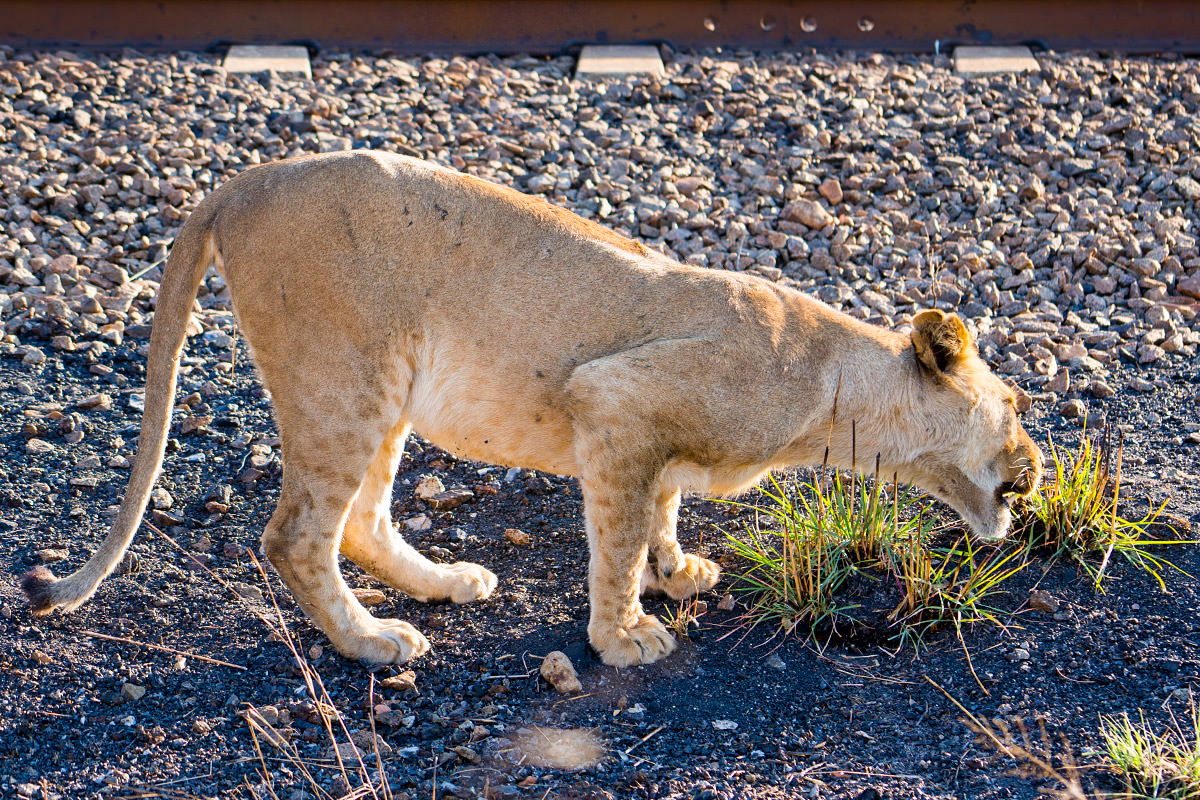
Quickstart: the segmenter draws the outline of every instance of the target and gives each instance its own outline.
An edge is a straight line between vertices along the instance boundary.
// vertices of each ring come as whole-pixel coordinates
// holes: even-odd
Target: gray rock
[[[172,508],[174,501],[170,493],[165,488],[161,487],[155,487],[151,494],[151,508],[164,511]]]
[[[1095,165],[1091,160],[1076,158],[1069,158],[1060,163],[1059,170],[1065,177],[1072,178],[1095,169]]]
[[[33,455],[42,455],[54,452],[55,446],[51,443],[41,439],[35,438],[30,438],[25,445],[25,453]]]
[[[1060,416],[1067,419],[1073,419],[1082,417],[1086,412],[1086,408],[1082,401],[1077,399],[1071,399],[1062,404],[1059,409]]]
[[[146,694],[146,687],[133,683],[127,682],[122,684],[121,689],[121,696],[125,701],[132,702],[139,700]]]
[[[1200,183],[1189,176],[1185,175],[1177,178],[1174,185],[1181,195],[1190,200],[1200,200]]]

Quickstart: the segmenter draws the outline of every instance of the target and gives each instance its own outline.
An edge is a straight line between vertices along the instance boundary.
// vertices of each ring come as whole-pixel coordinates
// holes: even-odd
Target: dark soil
[[[425,606],[390,591],[375,613],[410,620],[429,636],[434,651],[414,663],[417,691],[379,693],[394,713],[378,729],[393,751],[384,766],[396,797],[430,798],[436,762],[437,796],[560,797],[1037,797],[1053,784],[1012,773],[1014,764],[978,742],[935,682],[977,715],[1046,730],[1060,756],[1064,736],[1082,763],[1096,743],[1098,715],[1141,710],[1157,725],[1186,705],[1185,691],[1200,681],[1199,592],[1195,579],[1171,572],[1165,595],[1150,576],[1117,562],[1102,594],[1071,564],[1036,561],[1016,579],[1003,603],[1016,612],[1005,630],[980,626],[967,631],[964,648],[950,633],[933,637],[919,654],[893,651],[887,636],[817,648],[801,640],[773,638],[773,630],[738,631],[739,612],[716,609],[728,577],[677,653],[659,665],[618,671],[602,666],[586,648],[585,546],[578,488],[571,480],[462,462],[416,439],[410,445],[396,488],[396,519],[428,512],[434,527],[409,538],[437,558],[477,560],[501,577],[495,596],[481,604]],[[279,485],[278,446],[251,462],[251,443],[273,444],[269,407],[245,358],[227,379],[214,366],[226,355],[195,338],[188,347],[183,395],[212,380],[218,392],[202,399],[212,425],[176,439],[160,480],[176,502],[155,518],[188,553],[143,528],[124,573],[108,578],[92,601],[72,615],[33,619],[16,586],[19,574],[40,563],[39,549],[67,549],[60,575],[81,563],[100,539],[125,483],[119,470],[80,471],[86,457],[131,456],[139,417],[127,404],[143,378],[137,338],[114,350],[111,376],[92,375],[81,357],[55,351],[40,368],[0,361],[0,515],[6,577],[0,592],[0,795],[77,798],[107,793],[151,797],[246,797],[261,780],[259,761],[241,711],[249,704],[288,710],[302,755],[320,762],[328,748],[288,651],[251,611],[267,605],[226,592],[199,562],[227,581],[263,586],[249,553],[273,508]],[[1194,420],[1200,367],[1173,357],[1148,368],[1121,362],[1110,381],[1120,387],[1137,375],[1155,383],[1154,391],[1090,401],[1092,417],[1132,425],[1125,446],[1125,492],[1133,512],[1169,496],[1168,513],[1195,524],[1200,514],[1200,447],[1178,443],[1182,424]],[[273,573],[269,579],[290,628],[304,643],[334,702],[352,731],[368,730],[368,668],[342,659],[301,615]],[[513,764],[500,752],[507,735],[528,723],[589,729],[602,737],[608,756],[597,766],[573,773]],[[683,544],[732,563],[717,526],[736,524],[729,507],[694,498],[680,515]],[[580,671],[585,695],[565,700],[537,677],[538,658],[555,649],[565,650]],[[447,513],[430,510],[411,491],[424,474],[438,475],[447,487],[475,487],[476,500]],[[1026,420],[1036,439],[1073,443],[1079,428],[1037,404]],[[300,778],[267,749],[279,796],[304,797]],[[68,448],[53,409],[79,414],[86,437]],[[1059,614],[1022,610],[1035,582],[1061,603]],[[244,666],[241,670],[88,635],[90,631]],[[73,403],[100,390],[114,395],[112,410],[76,411]],[[28,422],[57,447],[49,454],[27,455]],[[1200,575],[1200,552],[1190,546],[1171,551],[1179,567]],[[533,536],[529,548],[510,545],[503,531],[516,527]],[[346,563],[352,587],[380,586]],[[472,764],[452,748],[468,744],[482,759]],[[122,696],[126,682],[147,689],[136,701]],[[311,767],[324,784],[337,786],[331,769]],[[1111,787],[1104,774],[1089,771],[1086,782]],[[94,489],[71,482],[90,474],[100,478]]]

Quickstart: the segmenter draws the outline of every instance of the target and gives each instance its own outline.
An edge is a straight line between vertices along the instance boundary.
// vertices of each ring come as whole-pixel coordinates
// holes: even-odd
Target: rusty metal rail
[[[665,42],[681,48],[721,46],[762,49],[847,48],[927,52],[940,45],[1036,43],[1052,49],[1109,49],[1133,52],[1200,52],[1200,0],[0,0],[0,43],[29,48],[72,46],[204,49],[226,43],[308,43],[325,47],[388,49],[400,52],[561,52],[583,42]]]

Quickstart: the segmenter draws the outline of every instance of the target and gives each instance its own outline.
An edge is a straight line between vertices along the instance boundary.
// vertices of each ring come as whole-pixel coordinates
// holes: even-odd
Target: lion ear
[[[955,314],[947,315],[939,310],[933,309],[920,312],[914,316],[911,337],[919,362],[934,373],[946,372],[959,362],[967,357],[973,345],[970,334],[962,320]]]

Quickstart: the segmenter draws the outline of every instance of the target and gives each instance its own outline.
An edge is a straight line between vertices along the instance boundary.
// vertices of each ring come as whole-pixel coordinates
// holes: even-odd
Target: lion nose
[[[1030,494],[1037,486],[1040,482],[1041,472],[1040,464],[1035,460],[1031,459],[1030,466],[1021,472],[1010,484],[1012,487],[1011,491],[1022,496]]]
[[[1043,471],[1044,457],[1039,447],[1032,443],[1029,455],[1030,468],[1025,473],[1028,480],[1028,487],[1027,492],[1031,492],[1040,485]]]
[[[1022,470],[1011,480],[1002,483],[996,490],[997,498],[1003,501],[1011,500],[1015,496],[1027,496],[1039,485],[1041,476],[1041,463],[1040,454],[1035,449],[1028,458],[1028,466]]]

